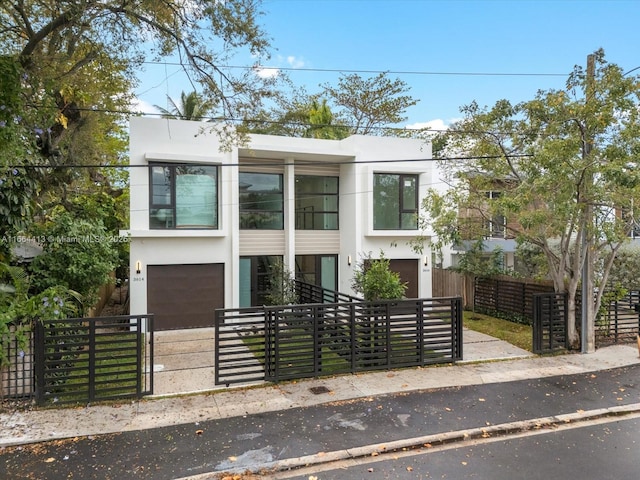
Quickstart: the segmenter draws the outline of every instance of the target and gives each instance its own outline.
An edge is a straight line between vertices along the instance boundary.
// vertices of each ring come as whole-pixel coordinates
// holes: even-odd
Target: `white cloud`
[[[425,122],[420,122],[412,124],[406,126],[407,129],[428,129],[432,130],[436,132],[446,130],[448,129],[449,124],[445,123],[445,121],[441,119],[436,119]]]
[[[136,97],[133,98],[131,105],[131,109],[133,112],[145,114],[156,114],[156,115],[160,113],[156,107],[149,103]]]
[[[303,58],[290,55],[291,56],[287,56],[286,61],[289,66],[293,68],[303,68],[306,64],[305,60]]]
[[[280,72],[281,71],[277,68],[273,67],[254,67],[254,71],[258,77],[263,78],[274,78],[278,76]]]

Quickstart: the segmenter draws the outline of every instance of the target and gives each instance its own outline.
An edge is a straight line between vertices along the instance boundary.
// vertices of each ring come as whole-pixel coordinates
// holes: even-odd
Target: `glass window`
[[[333,291],[337,291],[337,255],[295,255],[296,271],[296,278],[301,281],[314,285],[320,286],[326,289]]]
[[[283,187],[283,178],[281,174],[259,173],[239,172],[239,193],[240,229],[263,229],[282,230],[284,226]]]
[[[375,173],[374,178],[373,194],[374,204],[373,208],[374,222],[374,230],[418,230],[418,201],[419,197],[418,186],[418,175],[412,175]]]
[[[338,230],[338,202],[339,194],[338,190],[339,178],[335,177],[296,175],[295,180],[295,228],[299,230]]]
[[[506,232],[506,219],[503,215],[493,214],[491,218],[485,219],[484,227],[487,237],[494,238],[505,238]],[[486,191],[485,196],[489,202],[501,198],[501,192],[493,191]]]
[[[172,229],[176,228],[209,229],[218,228],[218,167],[208,165],[156,165],[150,165],[150,218],[149,223],[151,229]]]

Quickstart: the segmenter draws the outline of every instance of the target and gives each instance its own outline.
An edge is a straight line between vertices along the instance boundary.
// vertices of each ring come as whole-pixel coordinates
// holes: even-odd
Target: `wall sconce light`
[[[428,256],[425,255],[423,261],[423,265],[426,266],[428,265]]]
[[[135,266],[136,274],[140,274],[141,272],[141,261],[137,260]]]
[[[348,265],[350,266],[352,263],[352,259],[351,255],[348,255],[347,260]]]

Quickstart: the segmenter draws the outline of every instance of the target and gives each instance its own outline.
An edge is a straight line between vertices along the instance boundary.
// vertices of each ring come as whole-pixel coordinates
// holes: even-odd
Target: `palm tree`
[[[187,94],[183,91],[181,94],[180,102],[176,103],[171,97],[167,96],[168,100],[172,107],[170,110],[154,105],[161,113],[163,118],[179,119],[186,120],[201,120],[206,119],[213,108],[213,102],[209,100],[205,100],[198,92],[194,91]]]

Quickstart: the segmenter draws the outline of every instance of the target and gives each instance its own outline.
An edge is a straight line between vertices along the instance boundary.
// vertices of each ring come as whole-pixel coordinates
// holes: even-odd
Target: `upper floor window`
[[[240,229],[263,229],[282,230],[284,227],[283,178],[282,174],[239,172],[239,205]]]
[[[373,222],[375,230],[418,230],[418,202],[419,198],[418,185],[418,175],[375,173],[374,177],[373,194]]]
[[[489,218],[485,218],[484,230],[488,238],[505,238],[506,234],[506,218],[502,215],[494,214]],[[494,201],[501,197],[502,193],[497,191],[486,191],[485,196],[489,202]]]
[[[338,230],[338,191],[339,177],[314,176],[296,175],[295,180],[295,228],[301,230]]]
[[[203,229],[218,229],[218,167],[209,165],[159,164],[151,164],[150,169],[150,194],[149,225],[151,229],[173,229],[180,228]]]

